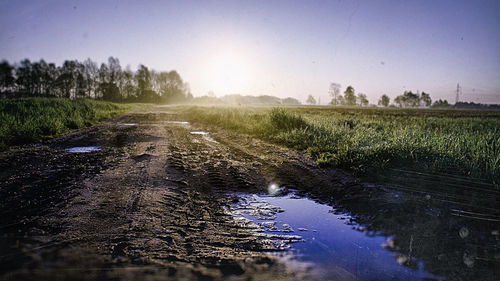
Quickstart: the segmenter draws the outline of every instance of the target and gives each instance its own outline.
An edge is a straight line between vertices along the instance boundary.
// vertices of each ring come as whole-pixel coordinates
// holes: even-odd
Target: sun
[[[246,59],[242,55],[232,52],[222,52],[214,56],[213,56],[209,63],[207,71],[208,73],[209,87],[218,95],[223,95],[239,93],[241,94],[250,80],[250,69],[249,64]]]

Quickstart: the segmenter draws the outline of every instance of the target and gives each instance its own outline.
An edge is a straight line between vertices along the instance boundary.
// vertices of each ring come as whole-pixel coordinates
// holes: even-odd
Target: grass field
[[[409,168],[413,171],[451,176],[458,176],[492,184],[498,189],[500,182],[500,112],[486,111],[452,110],[356,108],[308,107],[265,108],[190,107],[182,109],[193,121],[208,123],[227,129],[257,137],[298,150],[307,152],[321,165],[332,165],[353,171],[358,176],[373,175],[397,168]]]
[[[75,100],[51,98],[22,98],[20,99],[4,99],[0,100],[0,151],[6,148],[10,145],[16,145],[39,141],[73,130],[89,126],[101,121],[108,119],[118,114],[127,112],[138,105],[120,104],[83,99]]]

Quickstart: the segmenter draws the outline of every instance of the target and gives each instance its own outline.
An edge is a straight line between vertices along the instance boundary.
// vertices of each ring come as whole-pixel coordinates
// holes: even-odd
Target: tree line
[[[342,95],[340,92],[341,85],[336,83],[331,83],[330,86],[329,93],[332,99],[330,103],[331,105],[356,106],[368,106],[367,96],[365,94],[361,93],[356,94],[355,90],[352,86],[348,86]],[[397,96],[393,101],[393,106],[404,107],[444,107],[448,106],[448,102],[445,100],[441,100],[435,101],[433,105],[430,94],[424,92],[420,93],[414,93],[411,91],[406,91],[401,95]],[[378,101],[378,106],[389,107],[391,100],[387,95],[383,94]],[[310,94],[306,102],[310,104],[314,104],[317,102]]]
[[[114,57],[109,57],[107,63],[101,63],[100,66],[89,58],[82,62],[75,60],[66,60],[62,65],[57,66],[53,63],[47,63],[42,59],[37,62],[32,62],[27,58],[13,65],[5,60],[0,63],[0,94],[4,97],[50,97],[73,98],[88,98],[119,102],[143,102],[172,103],[185,101],[192,98],[188,84],[183,81],[181,77],[175,70],[157,72],[140,63],[136,71],[132,71],[129,66],[123,69],[120,64],[119,59]]]

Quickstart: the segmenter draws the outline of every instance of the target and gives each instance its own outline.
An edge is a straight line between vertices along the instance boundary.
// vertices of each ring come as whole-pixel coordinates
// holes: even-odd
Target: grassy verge
[[[410,110],[402,109],[298,107],[292,108],[240,108],[195,107],[183,109],[193,121],[208,123],[254,136],[295,149],[307,152],[321,164],[332,165],[353,171],[357,175],[372,175],[392,169],[410,167],[414,170],[427,173],[436,173],[473,179],[478,179],[498,186],[500,182],[500,112],[414,109]]]
[[[65,99],[31,98],[23,98],[19,99],[6,99],[0,100],[0,150],[4,150],[10,145],[14,145],[40,141],[72,130],[90,126],[98,122],[111,118],[115,115],[129,111],[137,107],[137,105],[123,104],[118,104],[84,99],[74,100]]]

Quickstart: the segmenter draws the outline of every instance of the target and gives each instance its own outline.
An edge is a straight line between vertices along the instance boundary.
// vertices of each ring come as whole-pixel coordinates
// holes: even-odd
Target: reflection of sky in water
[[[204,131],[191,131],[190,134],[193,135],[199,135],[203,137],[203,139],[204,139],[210,142],[217,143],[219,143],[216,140],[209,136],[209,133]]]
[[[369,236],[360,231],[353,229],[356,225],[347,225],[350,217],[343,215],[338,215],[331,213],[332,207],[317,203],[310,199],[297,197],[293,195],[278,197],[253,195],[248,201],[266,202],[284,210],[275,214],[276,228],[271,231],[267,228],[266,233],[279,234],[295,234],[303,237],[304,241],[292,244],[292,250],[301,260],[311,262],[317,265],[321,271],[326,272],[327,276],[337,276],[338,267],[348,271],[355,278],[359,280],[419,280],[433,276],[424,271],[422,263],[417,261],[418,270],[414,270],[398,264],[398,262],[404,262],[408,258],[384,249],[382,245],[391,244],[391,240],[381,236]],[[244,212],[244,216],[256,222],[262,222],[270,220],[253,218],[248,212]],[[289,233],[290,227],[295,233]],[[271,184],[269,193],[273,192]]]
[[[86,153],[90,152],[99,151],[101,150],[101,147],[97,146],[87,146],[83,147],[73,147],[64,149],[68,152],[73,153]]]
[[[137,123],[119,123],[120,126],[137,126]]]
[[[193,131],[191,132],[190,133],[190,134],[195,135],[208,135],[208,132],[200,131]]]

